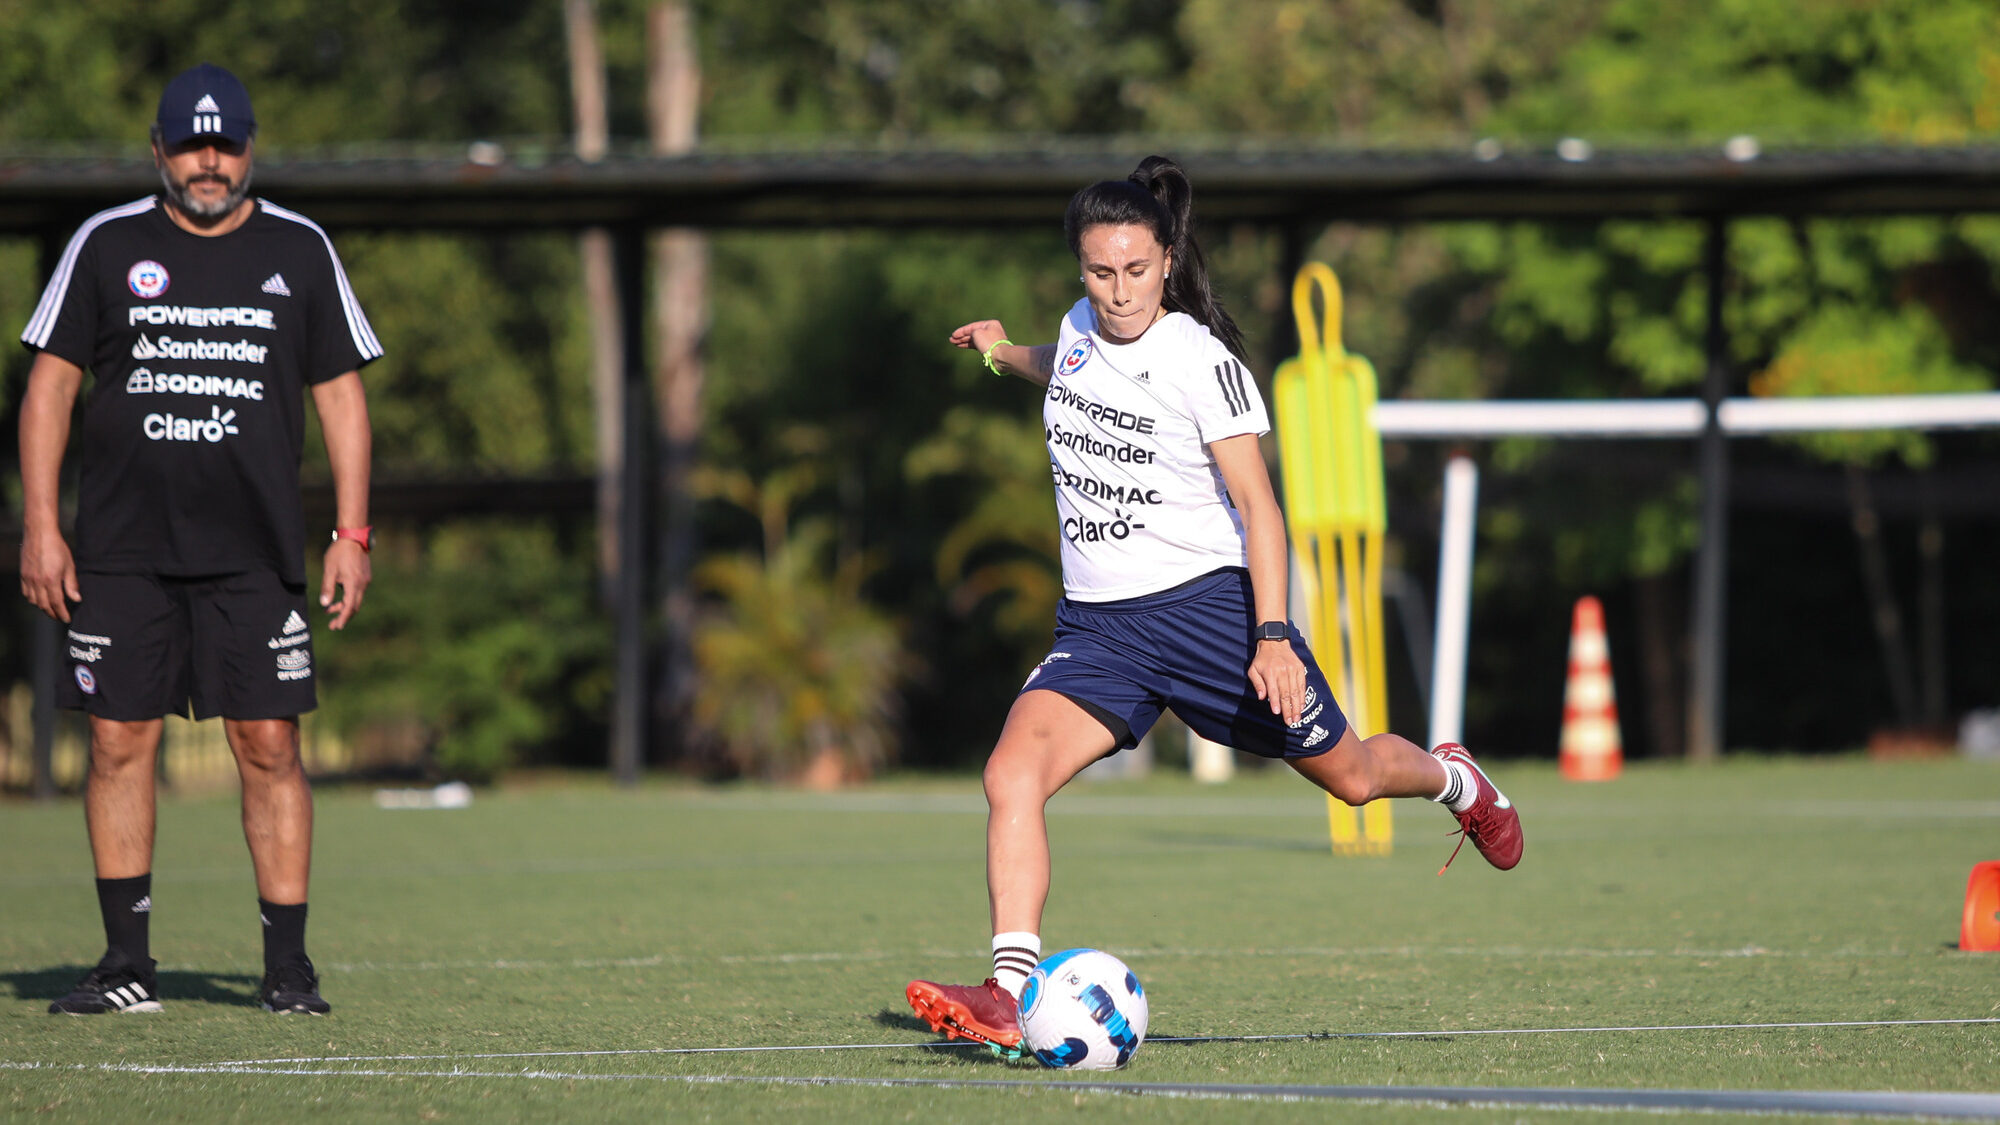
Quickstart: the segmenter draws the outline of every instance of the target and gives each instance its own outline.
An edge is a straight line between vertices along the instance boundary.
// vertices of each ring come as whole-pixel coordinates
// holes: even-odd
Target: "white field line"
[[[1146,1043],[1185,1043],[1308,1042],[1361,1039],[1428,1039],[1477,1036],[1509,1036],[1708,1031],[1805,1030],[1902,1027],[1988,1025],[2000,1024],[2000,1017],[1934,1019],[1771,1022],[1763,1023],[1560,1027],[1450,1030],[1446,1029],[1301,1033],[1291,1034],[1152,1037]],[[407,1061],[491,1061],[507,1059],[736,1054],[982,1046],[964,1041],[926,1041],[918,1042],[720,1047],[604,1049],[563,1051],[303,1057],[256,1060],[228,1060],[204,1065],[226,1068],[283,1065]]]
[[[1478,957],[1502,959],[1668,959],[1721,960],[1763,958],[1809,960],[1884,959],[1947,956],[1931,949],[1774,949],[1753,945],[1730,948],[1626,948],[1400,945],[1368,947],[1317,947],[1110,949],[1124,960],[1280,958],[1291,959]],[[895,961],[909,963],[984,959],[986,951],[971,949],[924,949],[912,951],[804,951],[783,953],[698,955],[666,954],[610,958],[553,959],[511,958],[409,961],[325,961],[316,965],[323,974],[404,973],[484,971],[501,972],[562,972],[582,970],[720,965],[870,964]],[[222,966],[189,966],[162,962],[165,971],[220,974],[245,973],[262,968],[247,962]],[[39,972],[45,965],[0,966],[0,972]]]
[[[108,1064],[80,1064],[50,1068],[159,1075],[221,1075],[287,1077],[417,1079],[512,1079],[516,1080],[677,1083],[687,1085],[754,1085],[824,1087],[841,1086],[962,1090],[1017,1089],[1075,1094],[1081,1091],[1104,1093],[1145,1093],[1182,1098],[1296,1103],[1307,1099],[1295,1092],[1275,1089],[1263,1095],[1241,1086],[1217,1089],[1204,1095],[1196,1087],[1148,1090],[1138,1084],[1094,1083],[1054,1080],[875,1079],[843,1077],[608,1074],[538,1070],[504,1071],[443,1070],[439,1071],[298,1068],[250,1069],[229,1066]],[[1353,1099],[1367,1105],[1409,1101],[1438,1108],[1516,1108],[1493,1102],[1374,1098]],[[0,1069],[39,1069],[39,1064],[0,1063]],[[1537,1108],[1617,1109],[1626,1107],[1550,1106]]]
[[[213,1065],[69,1064],[45,1069],[169,1075],[248,1075],[281,1077],[421,1079],[503,1079],[539,1081],[647,1082],[692,1085],[744,1085],[905,1089],[1087,1093],[1217,1100],[1294,1102],[1336,1100],[1368,1104],[1412,1104],[1445,1108],[1515,1108],[1671,1112],[1732,1112],[1768,1115],[2000,1120],[2000,1095],[1988,1093],[1909,1093],[1886,1091],[1713,1090],[1383,1086],[1336,1086],[1118,1082],[1099,1079],[993,1079],[788,1076],[619,1074],[540,1070],[490,1071],[464,1069],[418,1070],[301,1067],[252,1069]],[[0,1064],[0,1069],[44,1069],[40,1064]]]
[[[1440,947],[1404,945],[1375,947],[1287,947],[1240,949],[1112,949],[1117,956],[1128,960],[1163,959],[1296,958],[1420,958],[1438,956],[1478,956],[1527,959],[1730,959],[1770,957],[1795,959],[1900,958],[1934,955],[1930,951],[1841,949],[1817,950],[1775,950],[1753,945],[1727,949],[1639,948]],[[833,951],[707,956],[674,955],[569,961],[513,959],[413,962],[327,962],[321,969],[343,972],[406,972],[477,970],[563,971],[573,969],[752,964],[877,963],[888,961],[924,961],[984,957],[984,952],[967,948],[902,951],[839,952]]]

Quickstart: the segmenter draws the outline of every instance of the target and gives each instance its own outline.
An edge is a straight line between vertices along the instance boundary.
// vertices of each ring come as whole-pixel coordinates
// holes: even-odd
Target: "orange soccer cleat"
[[[906,988],[906,996],[913,1010],[935,1031],[944,1032],[950,1039],[962,1038],[985,1043],[1004,1058],[1020,1057],[1022,1040],[1016,999],[989,977],[983,984],[976,986],[945,985],[923,980],[912,981]]]

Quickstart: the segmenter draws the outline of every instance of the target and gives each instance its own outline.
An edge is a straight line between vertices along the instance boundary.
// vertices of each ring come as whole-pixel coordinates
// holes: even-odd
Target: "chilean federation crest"
[[[1069,376],[1086,364],[1093,354],[1094,347],[1090,338],[1086,336],[1079,339],[1063,357],[1058,367],[1058,375]]]
[[[166,291],[170,283],[170,276],[165,267],[156,261],[143,260],[134,264],[128,272],[128,285],[132,293],[143,299],[157,298]]]

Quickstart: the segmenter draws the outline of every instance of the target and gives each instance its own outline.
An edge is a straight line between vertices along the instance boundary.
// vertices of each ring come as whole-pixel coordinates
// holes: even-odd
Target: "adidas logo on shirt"
[[[292,295],[281,274],[275,273],[262,284],[262,291],[266,293],[288,297]]]
[[[212,95],[205,95],[198,101],[194,112],[198,113],[219,114],[220,110]]]
[[[296,611],[292,611],[282,626],[282,634],[289,635],[301,632],[307,629],[307,624]]]

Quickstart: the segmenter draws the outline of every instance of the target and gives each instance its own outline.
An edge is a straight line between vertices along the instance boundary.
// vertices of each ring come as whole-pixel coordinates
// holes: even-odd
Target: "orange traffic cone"
[[[1611,780],[1622,770],[1622,749],[1601,603],[1595,596],[1580,597],[1574,610],[1560,747],[1560,769],[1571,780],[1588,781]]]
[[[1961,951],[2000,951],[2000,861],[1985,861],[1974,866],[1969,879],[1963,914],[1959,947]]]

